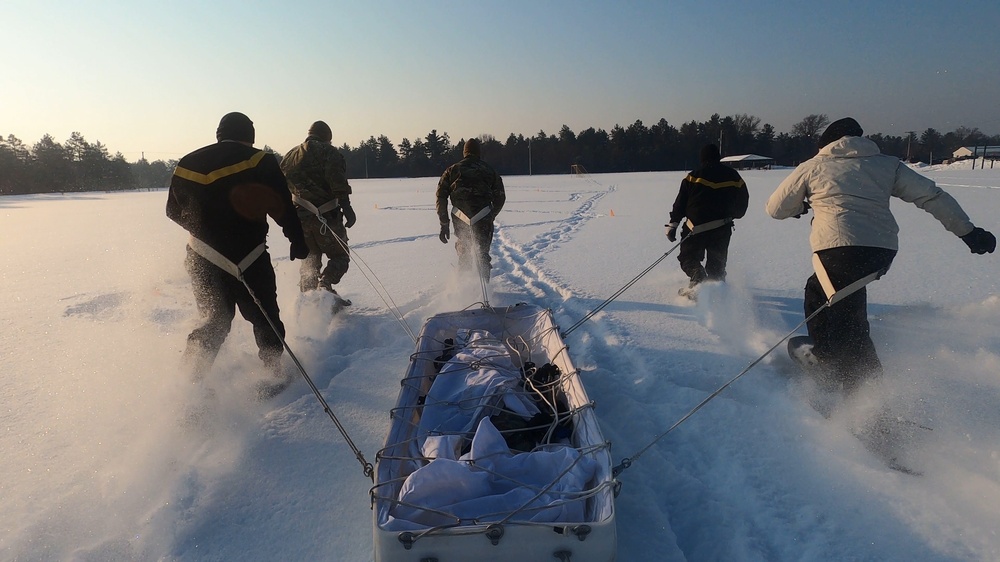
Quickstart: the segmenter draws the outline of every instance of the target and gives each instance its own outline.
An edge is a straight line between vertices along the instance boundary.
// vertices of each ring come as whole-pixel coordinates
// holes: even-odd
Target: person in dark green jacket
[[[300,221],[295,212],[285,178],[273,154],[253,148],[255,133],[252,121],[242,113],[235,112],[224,115],[217,129],[217,143],[203,147],[181,158],[171,178],[165,214],[190,233],[185,265],[191,277],[196,304],[204,321],[188,335],[185,358],[196,379],[206,375],[228,334],[237,308],[243,317],[252,323],[259,356],[273,377],[258,385],[259,398],[270,397],[287,387],[292,378],[279,367],[283,350],[284,327],[279,318],[275,275],[266,247],[269,215],[279,226],[290,243],[291,260],[306,258],[308,252]]]
[[[468,140],[463,147],[463,159],[449,167],[440,178],[436,193],[436,209],[441,228],[439,238],[442,243],[448,243],[450,236],[450,224],[454,221],[455,247],[459,262],[459,268],[463,270],[477,270],[482,279],[489,280],[492,267],[489,253],[494,231],[494,220],[503,207],[506,199],[502,179],[492,167],[481,159],[481,144],[474,138]],[[449,214],[448,208],[449,199],[453,208]]]

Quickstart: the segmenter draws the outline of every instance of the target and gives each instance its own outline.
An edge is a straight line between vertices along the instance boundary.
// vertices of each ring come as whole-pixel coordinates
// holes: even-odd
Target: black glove
[[[356,214],[353,209],[349,202],[341,205],[341,209],[345,219],[345,228],[351,228],[355,224],[357,219]]]
[[[972,253],[978,254],[993,253],[996,247],[996,239],[993,234],[979,227],[975,227],[971,232],[961,237],[970,249]]]
[[[811,207],[811,206],[808,201],[809,200],[803,200],[802,205],[803,203],[803,209],[799,214],[793,215],[793,219],[794,218],[798,219],[799,218],[808,212]]]
[[[290,260],[305,259],[310,254],[309,249],[305,241],[305,239],[300,237],[292,241],[290,247]]]
[[[686,220],[681,229],[681,233],[680,234],[681,240],[685,239],[692,231],[687,221]]]
[[[678,223],[673,222],[664,226],[667,228],[666,233],[667,238],[671,242],[675,242],[677,233]]]
[[[441,228],[439,236],[440,241],[445,244],[449,242],[450,236],[450,223],[441,223]]]

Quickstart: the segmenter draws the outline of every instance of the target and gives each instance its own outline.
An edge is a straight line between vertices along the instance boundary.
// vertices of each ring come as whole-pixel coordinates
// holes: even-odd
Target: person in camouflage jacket
[[[448,167],[441,177],[436,192],[436,208],[441,228],[439,238],[443,244],[450,240],[450,218],[454,215],[455,248],[458,256],[460,270],[471,270],[475,267],[482,278],[488,281],[492,267],[489,252],[493,237],[494,219],[503,208],[506,198],[502,179],[490,165],[481,160],[481,144],[475,137],[466,142],[463,149],[463,160]],[[453,210],[448,212],[449,199]]]
[[[350,261],[347,230],[356,223],[356,215],[349,200],[352,190],[346,177],[346,163],[344,157],[332,144],[332,131],[324,121],[317,121],[311,125],[304,142],[290,150],[283,158],[280,165],[288,181],[310,251],[300,266],[300,288],[302,292],[321,289],[337,294],[332,286],[339,283],[348,270]],[[324,254],[328,261],[326,268],[321,270]],[[337,296],[342,305],[350,302]]]

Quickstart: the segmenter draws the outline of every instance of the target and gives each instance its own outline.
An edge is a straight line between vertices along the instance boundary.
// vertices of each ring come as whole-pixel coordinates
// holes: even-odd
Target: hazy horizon
[[[8,56],[0,80],[0,132],[33,143],[47,134],[61,141],[75,131],[132,160],[171,160],[213,141],[218,118],[230,111],[243,111],[256,123],[258,144],[285,150],[301,141],[310,123],[320,118],[332,125],[335,144],[356,146],[371,136],[385,135],[394,141],[421,138],[434,129],[455,139],[481,135],[554,133],[564,124],[576,132],[591,127],[607,130],[641,120],[648,126],[663,118],[675,126],[719,115],[751,114],[784,133],[809,114],[856,117],[866,130],[895,136],[931,128],[946,132],[966,125],[990,135],[1000,133],[1000,117],[990,103],[1000,91],[1000,78],[983,63],[1000,14],[1000,4],[980,0],[941,7],[933,4],[844,2],[822,5],[812,3],[653,1],[619,3],[511,0],[468,3],[446,0],[415,4],[390,0],[363,3],[303,1],[290,6],[182,1],[128,6],[89,1],[38,3],[16,0],[0,6],[0,31],[14,56]]]

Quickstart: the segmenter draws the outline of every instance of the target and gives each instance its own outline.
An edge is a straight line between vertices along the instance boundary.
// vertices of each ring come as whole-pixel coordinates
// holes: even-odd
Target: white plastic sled
[[[610,445],[602,436],[594,410],[549,310],[523,304],[504,308],[481,308],[435,315],[425,322],[404,378],[385,445],[376,456],[375,484],[371,491],[373,506],[374,559],[378,562],[532,561],[607,562],[616,560],[615,481],[612,474]]]

